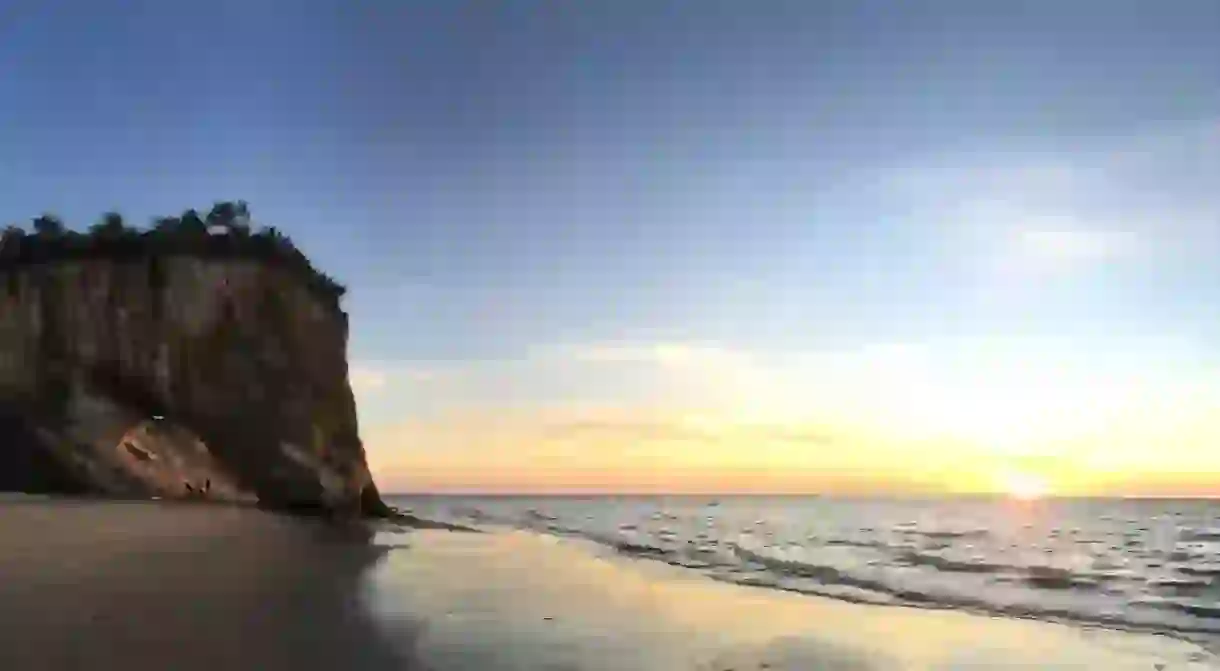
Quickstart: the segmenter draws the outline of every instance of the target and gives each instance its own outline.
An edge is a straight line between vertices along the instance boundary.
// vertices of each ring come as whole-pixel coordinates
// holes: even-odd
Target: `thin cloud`
[[[364,362],[353,365],[349,371],[349,381],[354,391],[361,393],[372,393],[381,392],[391,385],[399,383],[413,383],[418,384],[434,382],[442,376],[438,371],[430,369],[401,364],[381,364]]]
[[[822,445],[833,443],[836,439],[830,432],[810,427],[763,424],[726,424],[718,426],[689,421],[681,417],[668,418],[623,417],[616,419],[604,419],[596,420],[575,418],[569,421],[550,422],[542,430],[541,439],[551,441],[577,441],[594,438],[639,442],[736,443],[745,446],[767,443],[816,444]]]
[[[405,372],[403,378],[411,382],[422,383],[431,382],[437,380],[440,376],[438,372],[431,370],[413,369]]]
[[[385,388],[389,381],[389,377],[384,371],[368,367],[358,366],[351,369],[349,373],[349,381],[354,391],[361,393],[376,392]]]
[[[1010,146],[996,145],[950,155],[916,157],[882,174],[880,199],[893,203],[920,221],[933,222],[947,233],[946,244],[963,243],[957,251],[966,255],[1011,252],[995,248],[997,242],[1011,245],[1015,236],[1018,248],[1052,258],[1082,261],[1115,261],[1150,255],[1211,255],[1220,244],[1220,192],[1214,187],[1220,179],[1220,123],[1212,120],[1139,129],[1126,136],[1087,140],[1064,146],[1015,150]]]
[[[1023,231],[1019,235],[1020,242],[1029,252],[1045,257],[1069,260],[1101,260],[1117,258],[1135,253],[1139,247],[1139,237],[1131,231],[1098,231],[1057,229],[1047,230],[1036,229]]]
[[[562,346],[557,349],[576,361],[595,363],[630,363],[653,364],[673,368],[680,368],[693,366],[733,364],[742,362],[746,357],[745,353],[713,345],[690,343],[661,342],[644,344],[628,343],[596,343]]]

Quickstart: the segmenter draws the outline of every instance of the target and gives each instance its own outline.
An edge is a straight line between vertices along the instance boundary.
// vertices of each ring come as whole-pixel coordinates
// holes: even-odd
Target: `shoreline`
[[[734,669],[945,669],[990,668],[1193,670],[1220,668],[1220,659],[1194,642],[1160,634],[1125,631],[1108,627],[944,609],[886,607],[723,582],[658,561],[641,562],[594,543],[524,531],[488,532],[479,537],[421,530],[404,536],[407,546],[393,551],[373,571],[368,598],[382,625],[393,631],[397,621],[420,624],[413,652],[436,670],[565,668],[595,671],[614,669]]]
[[[781,542],[751,551],[761,540],[742,549],[732,533],[707,532],[681,516],[692,514],[689,509],[677,509],[674,517],[660,503],[653,507],[652,521],[668,516],[676,522],[654,522],[662,528],[659,537],[648,536],[657,530],[629,512],[609,523],[587,505],[551,508],[531,495],[528,503],[502,507],[476,502],[446,504],[399,497],[396,503],[417,503],[421,509],[450,520],[481,520],[480,529],[521,530],[582,542],[591,542],[627,558],[677,566],[727,584],[747,586],[857,604],[951,611],[1105,629],[1130,633],[1163,635],[1199,645],[1214,653],[1220,653],[1220,625],[1214,599],[1197,592],[1173,592],[1150,579],[1146,588],[1140,570],[1121,570],[1107,574],[1106,569],[1126,567],[1126,555],[1096,571],[1078,567],[1058,569],[1067,577],[1051,576],[1056,582],[1047,584],[1035,557],[1033,567],[1011,558],[975,559],[984,569],[956,568],[919,574],[920,565],[900,555],[858,558],[855,565],[811,554],[822,548],[796,541],[787,544],[797,546],[790,554]],[[1137,543],[1153,543],[1154,552],[1167,550],[1155,543],[1164,542],[1163,531],[1142,526],[1135,531],[1154,538],[1131,541],[1129,530],[1096,561],[1111,561]],[[1139,559],[1149,557],[1141,544],[1133,566],[1140,569]],[[1181,572],[1199,580],[1190,565]],[[531,519],[536,509],[547,513]],[[835,536],[826,545],[841,544]],[[887,572],[873,567],[901,569]],[[1092,547],[1105,542],[1091,540]]]
[[[574,532],[556,532],[499,523],[488,524],[475,528],[447,523],[430,521],[408,516],[425,524],[410,527],[421,530],[442,529],[480,533],[521,533],[554,538],[592,546],[595,552],[608,551],[625,560],[633,562],[639,561],[676,568],[710,580],[732,586],[786,593],[814,599],[821,599],[867,607],[908,609],[916,611],[957,612],[983,617],[1004,618],[1131,634],[1161,636],[1197,646],[1220,658],[1220,632],[1206,629],[1175,628],[1167,626],[1148,625],[1101,617],[1091,618],[1085,615],[1007,610],[980,605],[948,602],[898,600],[888,603],[842,594],[829,594],[775,583],[763,582],[735,581],[726,576],[704,573],[648,551],[637,552]]]
[[[834,596],[776,585],[741,583],[710,576],[710,580],[749,589],[781,592],[814,599],[820,599],[879,609],[901,609],[919,612],[954,612],[979,617],[1017,620],[1078,628],[1085,631],[1096,631],[1145,636],[1161,637],[1196,646],[1210,654],[1220,656],[1220,637],[1210,632],[1185,631],[1151,626],[1143,627],[1126,623],[1101,620],[1092,620],[1075,616],[1052,616],[991,610],[986,608],[930,603],[880,603],[843,596]],[[649,561],[660,561],[642,557],[634,558]]]
[[[405,520],[349,524],[240,506],[195,505],[172,502],[0,497],[0,668],[57,670],[94,666],[126,669],[298,669],[341,665],[355,669],[645,671],[847,670],[1080,669],[1195,671],[1220,668],[1220,658],[1187,639],[1095,625],[920,607],[885,607],[719,581],[685,568],[627,556],[591,541],[517,530],[484,529],[481,534],[416,526]]]

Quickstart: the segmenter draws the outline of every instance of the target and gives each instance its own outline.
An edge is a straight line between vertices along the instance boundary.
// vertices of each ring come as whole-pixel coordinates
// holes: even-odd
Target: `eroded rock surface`
[[[143,258],[83,260],[36,264],[0,270],[0,466],[0,490],[253,500],[272,507],[379,512],[384,510],[366,464],[347,372],[347,319],[336,303],[309,290],[295,274],[257,260],[153,256]]]

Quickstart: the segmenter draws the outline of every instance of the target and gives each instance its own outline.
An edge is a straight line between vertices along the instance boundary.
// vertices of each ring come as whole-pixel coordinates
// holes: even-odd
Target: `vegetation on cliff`
[[[107,213],[85,232],[72,231],[54,215],[44,215],[32,220],[32,233],[16,225],[7,226],[0,235],[0,271],[31,265],[69,260],[102,258],[124,260],[154,259],[169,256],[194,256],[210,258],[250,258],[286,268],[300,275],[310,289],[336,305],[346,290],[342,285],[314,267],[303,253],[295,247],[290,238],[273,226],[252,232],[249,209],[245,201],[229,202],[216,202],[205,217],[192,208],[177,216],[155,218],[148,230],[129,227],[119,213]]]

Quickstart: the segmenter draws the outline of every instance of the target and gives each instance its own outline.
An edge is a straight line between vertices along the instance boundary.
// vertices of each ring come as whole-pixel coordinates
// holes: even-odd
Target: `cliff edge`
[[[270,246],[229,219],[202,232],[175,219],[147,232],[133,232],[120,224],[85,235],[43,231],[27,236],[7,231],[0,247],[0,448],[0,490],[127,497],[192,498],[253,502],[273,508],[382,514],[386,511],[369,472],[359,435],[346,358],[348,323],[335,291],[319,291],[319,282],[285,259],[293,254],[262,249],[295,249],[272,229]]]

